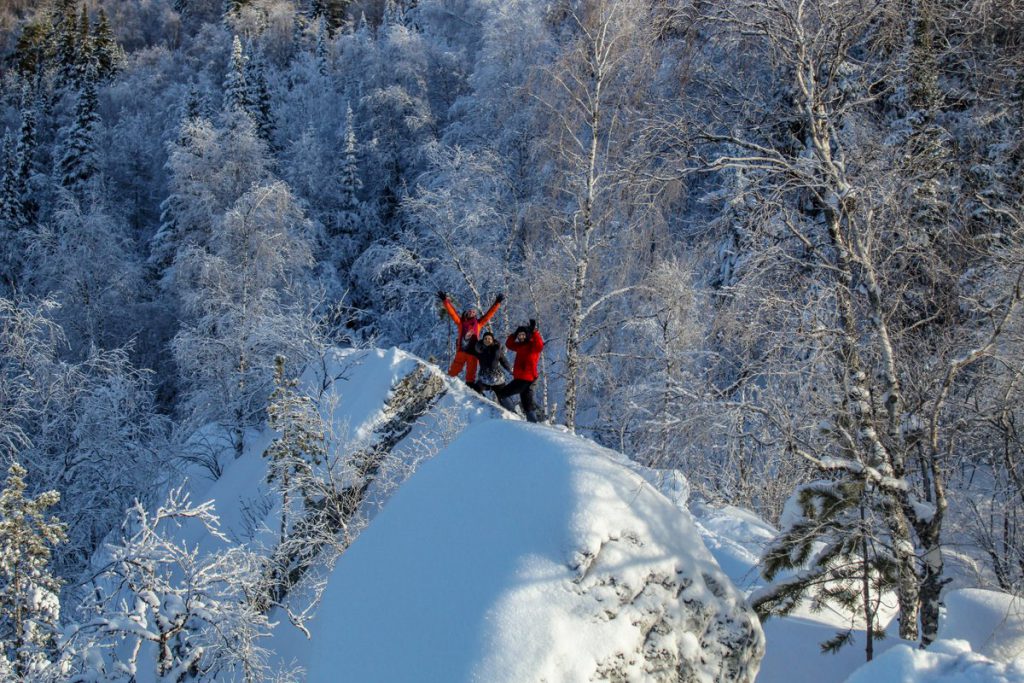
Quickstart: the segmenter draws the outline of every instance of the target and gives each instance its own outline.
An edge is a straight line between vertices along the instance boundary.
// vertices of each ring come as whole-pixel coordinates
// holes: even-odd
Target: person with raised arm
[[[444,290],[440,290],[436,293],[448,314],[458,329],[458,335],[456,341],[456,353],[448,370],[448,374],[454,377],[459,376],[464,367],[466,372],[465,380],[468,385],[475,386],[478,362],[475,352],[476,345],[482,329],[496,313],[504,298],[504,294],[498,294],[491,306],[482,317],[478,317],[478,309],[474,306],[467,307],[460,316]]]
[[[544,346],[544,341],[538,329],[536,320],[530,319],[528,326],[520,326],[506,341],[506,347],[515,353],[512,381],[502,387],[496,389],[496,394],[502,406],[510,411],[514,409],[513,396],[518,395],[524,414],[529,422],[539,422],[534,395],[534,387],[539,376],[538,367],[539,358]]]

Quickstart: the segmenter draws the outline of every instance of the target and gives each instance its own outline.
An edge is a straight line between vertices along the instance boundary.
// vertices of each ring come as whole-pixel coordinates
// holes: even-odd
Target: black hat
[[[521,333],[529,335],[529,328],[526,326],[518,326],[513,334],[513,336],[518,336],[519,333]]]
[[[496,337],[492,331],[488,329],[489,330],[484,330],[481,334],[480,338],[481,340],[485,337],[489,336],[493,339]]]

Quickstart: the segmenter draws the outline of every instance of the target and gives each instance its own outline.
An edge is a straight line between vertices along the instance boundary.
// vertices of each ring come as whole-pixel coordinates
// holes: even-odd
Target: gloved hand
[[[503,302],[505,297],[504,293],[499,293],[496,297],[494,302],[499,304]]]
[[[536,330],[537,326],[537,321],[534,319],[530,319],[528,326],[528,333],[531,337]]]
[[[446,292],[442,289],[439,289],[436,294],[439,299],[443,302],[443,301],[447,300],[448,296]]]

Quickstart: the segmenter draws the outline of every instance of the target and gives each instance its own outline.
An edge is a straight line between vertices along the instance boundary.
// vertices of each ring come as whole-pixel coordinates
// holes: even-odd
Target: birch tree
[[[774,0],[763,3],[736,2],[720,9],[713,19],[730,28],[736,46],[756,36],[778,73],[788,79],[792,121],[788,140],[782,142],[770,123],[758,123],[749,103],[732,100],[744,125],[727,128],[719,116],[688,123],[706,147],[700,170],[746,169],[757,177],[760,199],[771,214],[760,230],[769,240],[777,274],[790,273],[790,285],[770,305],[786,315],[787,325],[808,349],[803,366],[813,379],[814,403],[808,411],[782,409],[773,413],[784,436],[786,450],[820,471],[841,480],[865,481],[878,491],[877,502],[895,565],[901,638],[917,639],[919,614],[924,644],[935,638],[943,577],[942,526],[947,505],[946,478],[954,441],[948,402],[964,372],[992,352],[1008,322],[1018,315],[1021,275],[1010,272],[1000,293],[986,304],[962,297],[961,337],[945,337],[941,343],[922,344],[920,317],[896,318],[907,277],[893,254],[912,253],[917,219],[906,198],[914,196],[868,112],[879,96],[880,65],[857,57],[882,11],[876,4],[858,1]],[[946,239],[962,239],[951,215],[942,227]],[[982,260],[991,256],[965,240],[961,252]],[[925,349],[938,360],[932,364],[916,362]]]
[[[564,421],[568,428],[575,429],[583,377],[586,371],[586,323],[611,299],[627,291],[629,287],[609,288],[601,275],[602,259],[614,245],[619,234],[635,228],[642,219],[641,196],[628,168],[629,140],[643,91],[639,84],[648,73],[650,42],[649,17],[640,3],[589,0],[567,5],[561,28],[567,41],[554,63],[545,70],[552,92],[542,97],[550,117],[549,150],[558,167],[551,226],[554,230],[555,250],[548,263],[566,264],[569,274],[565,289],[565,384]]]

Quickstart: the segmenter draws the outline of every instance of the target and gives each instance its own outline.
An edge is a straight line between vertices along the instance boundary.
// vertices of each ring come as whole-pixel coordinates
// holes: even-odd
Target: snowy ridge
[[[350,681],[406,681],[753,681],[764,649],[764,638],[756,617],[704,547],[689,514],[659,493],[625,457],[555,428],[530,425],[511,417],[422,361],[397,350],[337,352],[327,364],[303,377],[308,388],[329,386],[331,419],[340,439],[366,446],[385,420],[387,407],[402,379],[425,370],[445,383],[424,414],[414,417],[404,436],[390,448],[393,460],[412,466],[371,486],[362,505],[367,524],[333,569],[308,639],[281,619],[271,645],[283,663],[302,666],[310,681],[334,681],[342,669]],[[224,463],[224,473],[202,495],[215,500],[228,536],[244,536],[253,506],[245,501],[263,495],[266,462],[259,455],[274,435],[254,434],[244,456]],[[429,450],[440,451],[399,483]],[[676,475],[669,482],[685,499],[685,482]],[[266,505],[268,529],[276,508]],[[358,452],[353,445],[338,452]]]
[[[761,629],[739,594],[706,551],[689,519],[646,483],[588,441],[548,428],[507,421],[488,421],[471,427],[404,485],[336,566],[307,650],[297,659],[308,661],[309,681],[329,681],[342,668],[359,681],[428,681],[753,680],[763,648]],[[315,634],[331,633],[329,641]]]

